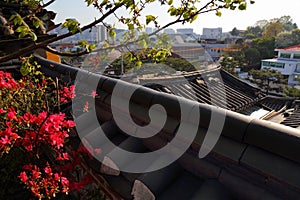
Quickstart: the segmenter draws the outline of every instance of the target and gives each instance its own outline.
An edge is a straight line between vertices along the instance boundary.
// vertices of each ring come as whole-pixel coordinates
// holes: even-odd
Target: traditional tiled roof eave
[[[131,99],[131,117],[140,123],[147,123],[149,119],[143,112],[148,111],[151,104],[160,104],[166,106],[168,115],[172,123],[163,128],[162,132],[153,138],[139,140],[148,149],[156,149],[173,139],[178,123],[182,123],[178,118],[180,114],[173,107],[179,98],[187,105],[191,105],[199,109],[201,119],[199,123],[193,120],[189,121],[190,125],[196,124],[198,129],[196,138],[186,153],[172,166],[155,172],[146,174],[126,175],[122,173],[116,177],[106,176],[116,188],[121,187],[117,180],[124,180],[123,184],[133,184],[134,190],[128,192],[125,199],[130,199],[130,193],[137,195],[144,191],[150,199],[171,195],[173,190],[173,195],[186,195],[178,189],[174,190],[176,184],[180,184],[180,180],[191,180],[191,185],[187,182],[180,187],[196,188],[193,194],[201,194],[202,185],[208,179],[214,179],[217,183],[212,188],[216,192],[219,184],[229,193],[220,193],[226,195],[230,194],[239,199],[298,199],[300,194],[300,160],[299,156],[300,150],[300,134],[299,130],[266,121],[255,119],[227,110],[213,106],[199,103],[171,95],[154,91],[146,88],[140,88]],[[137,87],[131,84],[99,75],[89,73],[90,76],[100,80],[97,89],[99,95],[96,99],[96,107],[98,120],[107,128],[106,123],[115,124],[111,111],[111,95],[117,81],[126,88]],[[202,159],[198,159],[198,151],[208,130],[212,111],[224,116],[225,120],[219,141],[208,156]],[[74,80],[79,69],[47,61],[37,57],[38,62],[43,65],[42,69],[48,76],[59,76],[68,81]],[[169,177],[160,184],[156,182],[157,177]],[[124,142],[132,139],[126,135]],[[97,145],[97,141],[91,141],[91,145]],[[97,125],[92,125],[88,128],[93,129]],[[90,118],[81,117],[88,122]],[[187,198],[183,199],[192,199],[192,194]],[[123,133],[113,131],[118,135]],[[175,173],[181,170],[185,173]],[[193,184],[199,185],[199,189]],[[119,190],[121,195],[124,191]],[[125,123],[128,119],[123,119]],[[126,189],[131,190],[131,186]],[[229,197],[225,199],[234,199]],[[205,194],[205,189],[202,194]]]

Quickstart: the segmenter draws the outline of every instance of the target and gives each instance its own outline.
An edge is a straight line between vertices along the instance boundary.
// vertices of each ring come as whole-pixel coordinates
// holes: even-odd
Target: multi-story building
[[[274,50],[279,52],[277,58],[270,59],[266,59],[262,60],[261,67],[261,69],[268,68],[273,69],[279,72],[288,78],[288,84],[290,85],[294,85],[299,84],[300,72],[300,44],[298,45],[280,49],[276,49]]]
[[[222,36],[222,28],[203,28],[203,33],[201,37],[201,39],[206,40],[221,40]]]

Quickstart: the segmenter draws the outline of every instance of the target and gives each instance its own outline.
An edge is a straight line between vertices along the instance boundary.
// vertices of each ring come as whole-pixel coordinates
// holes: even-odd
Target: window
[[[270,67],[277,68],[284,68],[284,63],[272,62],[266,61],[262,61],[262,66]]]
[[[296,59],[300,59],[300,54],[294,54],[293,58]]]
[[[291,54],[289,53],[280,53],[280,58],[290,58],[291,56]]]
[[[295,72],[300,73],[300,64],[298,64],[297,63]]]

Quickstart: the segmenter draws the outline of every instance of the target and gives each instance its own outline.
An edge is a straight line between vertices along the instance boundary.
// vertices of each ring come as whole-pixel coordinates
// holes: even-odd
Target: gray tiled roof
[[[229,199],[300,199],[300,179],[299,175],[300,167],[300,130],[269,122],[251,118],[235,112],[196,102],[182,99],[186,104],[191,104],[198,109],[201,117],[199,123],[190,121],[190,126],[197,126],[197,136],[188,150],[172,165],[157,171],[139,174],[134,174],[121,172],[113,175],[104,175],[107,180],[124,199],[178,199]],[[147,112],[152,104],[158,103],[164,106],[168,113],[167,122],[161,132],[152,137],[144,139],[133,139],[118,128],[115,123],[111,110],[111,98],[112,92],[118,80],[90,73],[91,77],[96,76],[100,79],[97,89],[99,95],[96,99],[96,111],[98,119],[103,128],[107,130],[108,137],[118,145],[131,151],[150,151],[160,148],[173,139],[180,121],[180,113],[175,111],[176,99],[174,95],[159,92],[146,88],[139,88],[131,98],[130,113],[135,122],[141,125],[149,123]],[[214,148],[205,158],[199,159],[197,154],[209,127],[212,111],[221,114],[225,114],[225,123],[220,138]],[[57,76],[57,72],[64,80],[73,81],[78,70],[64,65],[51,63],[42,59],[37,60],[44,65],[42,69],[48,76]],[[89,140],[91,134],[100,134],[95,124],[89,124],[84,139],[93,147],[101,147],[105,152],[106,144],[101,144],[97,141]],[[96,170],[101,174],[101,164],[95,160],[89,160],[90,166],[98,166]],[[118,81],[125,88],[137,87],[132,84]],[[89,121],[88,113],[81,115],[81,120]],[[131,160],[125,160],[127,166],[132,164]],[[228,84],[231,89],[237,86]],[[80,111],[71,111],[80,115]],[[88,80],[81,80],[88,85]],[[128,121],[125,117],[123,123]]]

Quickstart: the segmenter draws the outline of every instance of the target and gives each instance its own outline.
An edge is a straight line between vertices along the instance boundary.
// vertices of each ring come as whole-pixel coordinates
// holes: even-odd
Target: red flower
[[[75,86],[73,85],[71,86],[68,88],[69,87],[64,87],[60,92],[59,90],[60,100],[59,98],[60,102],[65,103],[66,103],[75,97]]]
[[[68,154],[69,153],[61,153],[63,154],[59,154],[56,160],[69,160],[70,158]]]
[[[6,112],[3,108],[0,108],[0,114],[2,114]]]
[[[96,148],[95,150],[94,148],[94,152],[97,154],[101,154],[102,150],[100,148]]]
[[[75,127],[75,122],[71,120],[66,120],[68,121],[64,121],[64,125],[66,128],[70,128]]]
[[[92,97],[96,98],[95,97],[99,95],[95,92],[97,91],[92,91],[91,93]]]
[[[6,145],[7,144],[11,144],[11,140],[9,139],[7,135],[6,136],[1,138],[1,144]]]
[[[89,106],[89,102],[88,104],[87,100],[84,106],[83,112],[88,112]]]
[[[26,172],[21,172],[19,176],[18,177],[21,181],[22,182],[24,183],[27,182],[28,178]]]
[[[9,113],[8,111],[7,118],[11,121],[15,119],[17,119],[16,116],[16,112],[14,111],[10,111]]]

